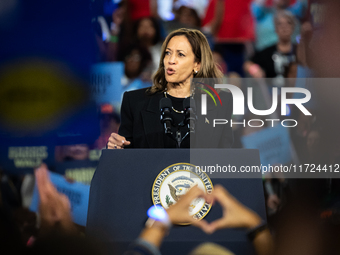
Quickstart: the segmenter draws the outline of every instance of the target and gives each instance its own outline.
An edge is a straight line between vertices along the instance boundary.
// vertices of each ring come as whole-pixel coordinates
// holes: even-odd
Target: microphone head
[[[159,109],[162,110],[165,108],[170,108],[172,107],[172,103],[170,98],[163,98],[160,100]]]
[[[191,97],[187,97],[189,98],[185,98],[183,102],[183,107],[185,111],[186,109],[191,108],[195,113],[196,111],[196,105],[195,100]]]

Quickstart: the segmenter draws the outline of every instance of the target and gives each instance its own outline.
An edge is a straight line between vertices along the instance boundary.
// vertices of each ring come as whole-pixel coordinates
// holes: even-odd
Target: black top
[[[253,62],[257,64],[264,70],[266,74],[266,78],[274,78],[280,75],[286,77],[286,73],[287,69],[291,63],[296,61],[296,45],[293,45],[291,52],[287,53],[282,53],[278,51],[276,43],[275,45],[268,47],[261,51],[255,53],[251,60]]]
[[[174,137],[178,129],[181,133],[181,137],[184,138],[181,143],[180,149],[181,148],[190,148],[190,135],[185,136],[189,130],[188,130],[187,126],[183,126],[185,115],[184,113],[179,113],[173,110],[172,111],[173,122],[174,122],[172,127],[173,137]],[[173,108],[178,111],[182,111],[184,110],[183,105],[184,98],[177,98],[167,94],[167,97],[171,99],[172,105]],[[167,135],[164,134],[164,148],[176,148],[177,146],[177,141]]]

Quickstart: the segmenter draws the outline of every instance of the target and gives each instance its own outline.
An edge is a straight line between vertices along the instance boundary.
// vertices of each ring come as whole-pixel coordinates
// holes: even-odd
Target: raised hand
[[[46,164],[42,164],[40,167],[35,170],[36,181],[40,199],[39,210],[40,215],[41,219],[41,230],[45,232],[57,229],[62,230],[68,232],[75,232],[76,229],[72,221],[71,212],[71,208],[70,203],[67,197],[63,194],[59,193],[50,180]]]
[[[202,190],[196,186],[192,188],[185,194],[185,195],[180,198],[178,202],[170,207],[167,211],[170,221],[174,224],[186,223],[190,223],[195,226],[200,228],[204,231],[208,231],[208,225],[207,221],[194,219],[192,215],[189,214],[189,207],[193,200],[194,200],[201,197],[205,199],[207,203],[211,203],[212,199],[211,195],[207,194]]]
[[[261,218],[254,212],[250,209],[244,206],[229,193],[225,188],[220,185],[216,185],[212,194],[213,199],[214,197],[214,203],[217,202],[222,206],[223,210],[223,216],[219,219],[212,222],[203,230],[208,233],[212,233],[219,229],[230,228],[251,228],[256,226],[261,223]]]

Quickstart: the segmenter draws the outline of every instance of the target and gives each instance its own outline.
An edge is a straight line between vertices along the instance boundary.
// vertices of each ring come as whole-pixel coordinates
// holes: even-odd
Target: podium
[[[200,166],[204,164],[217,165],[232,165],[238,167],[245,165],[260,165],[259,150],[231,149],[126,149],[124,150],[103,150],[101,158],[91,183],[87,223],[87,234],[101,240],[105,246],[111,253],[122,254],[131,242],[136,239],[144,226],[147,217],[146,213],[149,207],[153,205],[151,196],[152,186],[158,174],[171,165],[185,162]],[[211,235],[206,234],[193,226],[174,226],[171,230],[169,235],[164,240],[161,250],[162,254],[187,254],[195,247],[204,242],[213,242],[225,246],[236,254],[254,254],[252,244],[247,240],[245,230],[241,229],[228,229],[220,230]],[[266,219],[265,206],[261,174],[259,172],[257,178],[228,178],[228,174],[218,178],[211,178],[213,185],[221,184],[235,197],[242,203],[259,214],[262,219]],[[205,218],[209,222],[222,217],[222,208],[215,204]]]

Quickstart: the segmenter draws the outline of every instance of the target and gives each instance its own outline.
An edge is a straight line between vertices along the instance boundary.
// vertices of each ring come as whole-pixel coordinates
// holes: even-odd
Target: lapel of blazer
[[[160,116],[159,103],[161,99],[162,97],[163,99],[163,93],[157,93],[157,94],[150,96],[149,99],[146,109],[141,111],[144,130],[146,139],[148,144],[150,148],[164,148],[164,139],[163,135],[164,131],[163,132],[163,127],[160,121]]]

